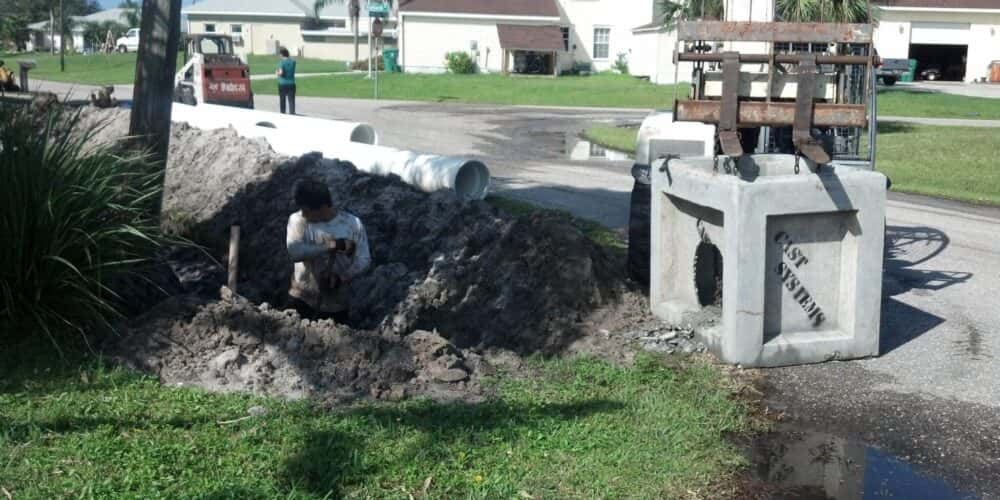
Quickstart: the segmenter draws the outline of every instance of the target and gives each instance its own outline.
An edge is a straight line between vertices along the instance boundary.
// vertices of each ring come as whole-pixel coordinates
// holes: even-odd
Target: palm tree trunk
[[[352,17],[353,31],[354,58],[354,62],[356,65],[359,61],[359,17]]]

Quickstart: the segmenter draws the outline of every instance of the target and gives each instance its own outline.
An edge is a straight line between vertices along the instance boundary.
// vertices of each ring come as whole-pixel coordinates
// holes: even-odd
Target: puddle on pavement
[[[779,492],[772,498],[789,499],[828,499],[842,500],[891,498],[902,499],[977,499],[976,495],[958,490],[945,481],[925,475],[904,460],[860,442],[829,434],[796,429],[786,425],[779,425],[777,432],[760,439],[753,448],[754,472],[757,478],[778,488]]]

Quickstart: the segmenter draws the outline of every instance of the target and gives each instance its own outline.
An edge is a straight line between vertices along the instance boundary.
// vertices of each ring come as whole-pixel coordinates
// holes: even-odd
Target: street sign
[[[369,17],[376,18],[389,18],[390,6],[388,2],[376,0],[369,0],[367,3],[367,8]]]

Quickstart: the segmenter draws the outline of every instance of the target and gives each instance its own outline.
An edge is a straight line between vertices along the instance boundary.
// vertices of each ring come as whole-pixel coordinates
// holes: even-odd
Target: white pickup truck
[[[118,52],[132,52],[137,51],[139,42],[139,28],[133,28],[128,30],[124,36],[117,39],[115,45]]]

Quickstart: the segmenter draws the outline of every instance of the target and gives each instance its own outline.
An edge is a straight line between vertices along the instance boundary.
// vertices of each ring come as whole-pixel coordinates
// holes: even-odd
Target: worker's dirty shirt
[[[289,295],[302,301],[318,311],[332,313],[346,310],[349,306],[348,286],[344,283],[332,290],[328,285],[331,274],[351,279],[365,271],[372,263],[365,229],[359,218],[341,209],[333,219],[323,222],[308,222],[299,211],[289,217],[286,235],[286,244],[289,257],[295,263]],[[339,238],[353,241],[356,247],[352,256],[342,253],[332,253],[328,245]]]

